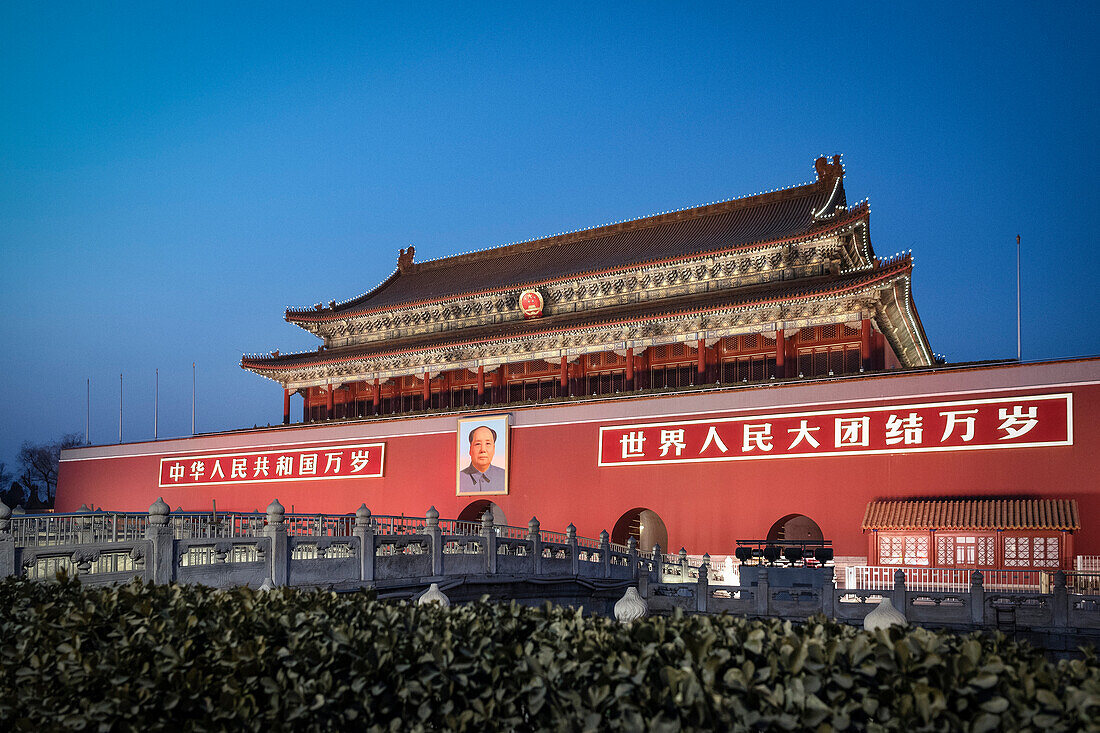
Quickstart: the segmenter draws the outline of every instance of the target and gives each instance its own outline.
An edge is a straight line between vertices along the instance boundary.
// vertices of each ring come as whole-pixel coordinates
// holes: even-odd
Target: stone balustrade
[[[262,514],[175,513],[159,498],[145,514],[95,513],[12,517],[9,509],[0,502],[0,577],[52,578],[60,569],[90,585],[124,582],[134,578],[157,583],[180,582],[225,587],[247,585],[255,588],[287,585],[348,590],[373,586],[382,597],[413,598],[434,582],[456,600],[475,599],[485,592],[496,598],[535,602],[557,600],[608,613],[627,587],[636,587],[649,612],[727,613],[797,619],[819,614],[856,625],[886,597],[909,623],[955,629],[991,628],[1059,635],[1077,642],[1100,639],[1100,596],[1074,593],[1063,572],[1054,573],[1048,593],[1028,589],[986,589],[981,571],[972,573],[968,588],[933,591],[907,588],[903,571],[896,571],[892,590],[835,588],[832,566],[794,568],[741,565],[739,585],[718,584],[707,554],[694,566],[684,550],[669,556],[658,545],[650,552],[639,551],[633,538],[625,545],[612,544],[606,531],[596,539],[579,537],[573,524],[564,533],[542,530],[536,517],[525,528],[496,525],[488,512],[479,523],[441,519],[433,507],[422,518],[373,516],[365,505],[349,515],[288,515],[276,500]]]

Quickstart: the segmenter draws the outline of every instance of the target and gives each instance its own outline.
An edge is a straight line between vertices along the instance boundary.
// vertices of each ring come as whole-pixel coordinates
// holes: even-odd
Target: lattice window
[[[753,349],[758,347],[759,343],[759,338],[757,334],[749,334],[741,337],[742,343],[742,349]]]
[[[758,381],[764,379],[764,360],[761,358],[754,358],[751,363],[751,375],[750,379],[753,381]]]
[[[860,335],[861,332],[859,328],[855,328],[845,324],[842,327],[842,332],[843,336],[853,336]]]
[[[519,363],[512,363],[508,364],[508,375],[521,375],[525,373],[525,364],[521,362]]]
[[[996,563],[995,556],[995,538],[991,537],[978,537],[978,559],[977,561],[979,566],[992,566]]]
[[[828,356],[826,352],[818,352],[813,355],[813,365],[812,374],[816,376],[825,375],[828,370]]]
[[[801,328],[798,334],[799,342],[810,342],[814,341],[815,335],[815,331],[814,327]]]
[[[800,375],[808,377],[813,375],[812,368],[812,354],[806,353],[808,354],[800,354],[798,358],[798,371]]]
[[[844,373],[858,373],[861,365],[860,353],[858,349],[847,349],[844,353]]]
[[[922,536],[909,536],[905,538],[905,565],[919,565],[926,566],[930,564],[929,559],[929,542],[928,537]]]
[[[837,326],[833,324],[822,326],[821,332],[822,332],[821,339],[831,339],[836,338],[837,334]]]
[[[1057,567],[1059,564],[1059,541],[1057,537],[1048,537],[1046,538],[1038,537],[1033,539],[1033,562],[1034,566],[1043,567]]]
[[[680,357],[684,356],[686,352],[686,346],[682,343],[676,343],[669,346],[669,356],[674,357]]]
[[[902,565],[904,557],[904,539],[906,538],[884,535],[880,535],[879,545],[879,563],[885,565]]]
[[[667,347],[663,345],[652,347],[652,354],[653,358],[658,359],[663,359],[667,357]]]
[[[947,567],[954,564],[955,550],[954,537],[937,537],[937,566]]]
[[[599,352],[588,355],[588,363],[589,367],[596,367],[600,366],[603,362],[603,354]]]
[[[1030,538],[1006,537],[1004,541],[1004,558],[1006,567],[1018,567],[1030,565]]]
[[[844,352],[841,350],[836,350],[829,352],[829,369],[834,375],[843,373],[844,369]]]

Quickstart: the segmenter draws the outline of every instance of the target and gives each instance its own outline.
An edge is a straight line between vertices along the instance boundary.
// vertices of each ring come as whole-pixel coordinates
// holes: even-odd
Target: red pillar
[[[329,384],[327,394],[327,419],[331,420],[334,419],[335,412],[334,405],[334,390],[331,384]]]
[[[704,339],[699,339],[697,345],[697,371],[696,384],[704,384],[706,381],[706,348]]]
[[[372,414],[378,415],[380,411],[380,380],[376,377],[374,380],[372,391]]]
[[[559,375],[560,391],[561,396],[570,396],[568,373],[568,364],[567,357],[563,355],[560,362],[560,373]]]
[[[423,374],[422,393],[423,405],[425,409],[430,405],[430,379],[429,374],[426,370]]]
[[[626,391],[634,391],[634,352],[633,348],[628,348],[626,351],[626,370],[625,379],[626,383],[625,388]]]
[[[886,341],[884,335],[876,330],[873,334],[873,353],[874,369],[883,370],[886,368]]]
[[[861,344],[860,348],[861,356],[861,366],[864,371],[869,371],[872,369],[871,360],[871,337],[872,331],[870,319],[864,318],[861,321]]]
[[[290,425],[290,397],[291,395],[289,389],[284,389],[283,414],[283,425]]]
[[[785,357],[786,343],[783,329],[776,329],[775,375],[777,379],[781,379],[785,378]]]
[[[477,372],[477,404],[480,405],[484,404],[485,381],[484,376],[484,366],[479,364]]]

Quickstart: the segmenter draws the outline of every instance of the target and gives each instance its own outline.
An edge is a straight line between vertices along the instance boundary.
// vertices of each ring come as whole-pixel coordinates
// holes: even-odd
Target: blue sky
[[[119,374],[124,372],[126,440],[152,438],[154,370],[160,369],[160,436],[190,434],[191,362],[197,363],[199,431],[280,422],[281,389],[237,367],[241,353],[314,348],[315,338],[283,321],[283,308],[352,297],[380,283],[395,267],[398,249],[413,243],[421,260],[812,180],[816,155],[844,153],[849,201],[871,198],[873,242],[880,256],[913,249],[915,299],[934,349],[956,361],[1015,356],[1015,235],[1023,236],[1023,356],[1025,360],[1100,354],[1095,236],[1098,226],[1097,5],[1013,3],[969,9],[962,4],[770,5],[578,4],[324,4],[318,9],[278,3],[66,4],[12,2],[0,4],[0,375],[0,460],[12,463],[20,442],[85,431],[85,379],[92,379],[92,443],[118,440]]]

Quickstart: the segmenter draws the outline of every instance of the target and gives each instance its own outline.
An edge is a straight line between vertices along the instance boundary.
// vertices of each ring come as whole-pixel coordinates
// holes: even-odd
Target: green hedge
[[[7,730],[87,729],[92,730],[604,730],[1084,730],[1100,721],[1100,673],[1094,659],[1050,663],[1033,649],[996,635],[955,636],[916,629],[869,633],[818,618],[802,625],[728,617],[682,616],[651,618],[628,627],[563,608],[481,603],[448,609],[379,602],[366,595],[278,590],[267,593],[169,585],[87,589],[72,581],[52,583],[5,580],[0,585],[0,728]]]

